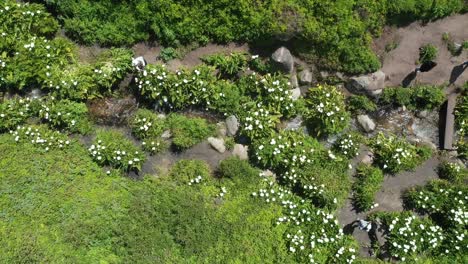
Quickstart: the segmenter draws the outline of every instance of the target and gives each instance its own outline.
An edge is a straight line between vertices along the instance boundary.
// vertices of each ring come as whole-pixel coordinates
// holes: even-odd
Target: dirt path
[[[423,25],[419,22],[415,22],[406,27],[396,29],[386,28],[382,36],[374,41],[374,50],[383,57],[383,65],[382,70],[387,76],[386,86],[396,86],[401,85],[402,81],[415,69],[416,65],[415,63],[419,56],[418,51],[419,47],[428,43],[432,43],[438,47],[439,53],[437,60],[438,65],[430,72],[418,74],[413,82],[433,84],[441,85],[449,82],[453,71],[453,79],[455,75],[459,75],[455,82],[455,85],[461,85],[468,80],[468,69],[461,73],[460,68],[454,68],[468,59],[468,53],[466,50],[458,56],[454,57],[451,55],[442,39],[443,33],[449,32],[456,43],[461,43],[468,38],[468,13],[461,15],[456,15]],[[388,53],[384,53],[385,45],[395,40],[398,44],[397,48]]]
[[[338,212],[338,219],[346,234],[352,234],[361,246],[361,256],[369,256],[368,252],[371,242],[369,238],[368,233],[360,230],[353,224],[358,218],[365,219],[368,214],[375,211],[403,211],[403,202],[401,198],[402,193],[410,187],[423,185],[433,179],[437,178],[436,169],[440,161],[439,161],[438,157],[433,157],[425,162],[413,171],[402,172],[394,176],[390,175],[386,175],[380,191],[376,195],[375,202],[379,204],[379,206],[368,212],[357,212],[352,204],[351,196],[345,204]]]

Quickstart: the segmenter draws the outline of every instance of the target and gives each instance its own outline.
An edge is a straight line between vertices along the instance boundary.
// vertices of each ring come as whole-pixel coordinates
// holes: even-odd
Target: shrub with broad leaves
[[[383,172],[378,168],[373,167],[369,165],[360,164],[357,168],[356,175],[356,180],[353,185],[353,190],[354,202],[357,207],[358,208],[363,211],[366,211],[376,206],[374,202],[375,197],[376,193],[380,190],[382,183],[384,179]]]
[[[75,102],[68,100],[56,100],[52,98],[50,100],[43,102],[39,111],[39,117],[47,123],[53,128],[58,129],[65,130],[72,133],[78,133],[85,134],[91,130],[91,123],[88,116],[88,109],[86,105],[87,104]]]

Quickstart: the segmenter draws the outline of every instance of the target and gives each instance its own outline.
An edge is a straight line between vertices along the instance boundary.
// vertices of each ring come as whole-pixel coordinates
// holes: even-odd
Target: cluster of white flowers
[[[94,145],[94,144],[89,147],[88,150],[93,158],[94,158],[99,161],[102,161],[103,159],[101,151],[106,149],[106,146],[100,144],[103,142],[100,139],[96,145]]]
[[[156,141],[152,141],[148,143],[147,144],[144,140],[142,143],[142,144],[144,148],[151,151],[152,152],[158,151],[157,150],[161,143],[159,141],[155,142]]]
[[[5,68],[6,66],[6,62],[0,59],[0,66],[1,68]]]
[[[349,135],[345,136],[338,141],[337,148],[345,155],[349,157],[354,157],[358,155],[359,146],[359,142],[356,142],[351,134],[347,134]]]
[[[347,263],[351,263],[355,258],[355,248],[346,248],[339,246],[344,236],[342,229],[338,226],[338,220],[331,214],[319,209],[309,207],[307,201],[298,199],[290,191],[279,186],[269,179],[263,179],[266,183],[266,188],[262,188],[257,192],[252,193],[252,196],[261,198],[268,203],[277,203],[283,207],[283,215],[277,219],[276,225],[284,224],[289,225],[296,233],[287,233],[286,236],[289,242],[289,251],[294,254],[305,254],[311,263],[315,263],[314,254],[319,253],[323,248],[336,247],[337,251],[334,257],[339,258],[346,257]],[[315,228],[309,228],[309,224],[315,226]],[[344,257],[345,250],[348,254]],[[310,189],[315,189],[312,185]],[[303,230],[307,231],[307,236]]]
[[[70,143],[66,136],[55,131],[49,131],[38,128],[36,128],[29,126],[18,126],[16,130],[9,132],[14,138],[15,142],[29,142],[37,146],[42,147],[45,151],[49,151],[52,148],[57,148],[61,149],[69,145]]]
[[[220,194],[219,192],[218,197],[224,197],[227,193],[227,191],[226,187],[222,186],[221,189]]]
[[[61,123],[63,122],[71,116],[71,113],[67,112],[68,113],[63,113],[59,111],[55,113],[50,110],[49,106],[48,106],[44,104],[40,110],[39,111],[40,116],[42,116],[46,121],[51,122],[56,122]],[[76,125],[76,120],[73,119],[69,121],[71,122],[66,122],[68,126],[72,127]]]
[[[189,185],[195,184],[199,184],[202,180],[202,176],[200,175],[199,175],[193,179],[190,180],[188,184]]]

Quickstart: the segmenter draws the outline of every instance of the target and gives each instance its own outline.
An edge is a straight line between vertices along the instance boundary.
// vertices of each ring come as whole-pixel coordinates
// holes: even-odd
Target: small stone
[[[292,88],[296,88],[299,87],[298,79],[296,74],[292,74],[290,80],[291,86]]]
[[[292,90],[291,91],[292,100],[294,101],[298,100],[301,96],[301,90],[300,88],[296,88]]]
[[[248,146],[247,146],[240,144],[235,144],[233,149],[232,154],[242,160],[247,160],[248,158]]]
[[[281,69],[287,73],[292,73],[294,69],[294,59],[292,55],[288,49],[284,47],[280,47],[272,54],[271,58]]]
[[[161,138],[166,139],[168,139],[172,137],[172,135],[170,131],[171,130],[166,130],[162,133]]]
[[[308,69],[303,69],[299,74],[299,82],[303,85],[307,85],[312,83],[312,79],[313,77],[311,71]]]
[[[237,116],[232,115],[227,118],[226,117],[226,122],[227,134],[228,136],[232,136],[236,135],[237,132],[239,128],[239,123],[236,117]]]
[[[358,115],[357,118],[358,123],[359,123],[364,130],[365,131],[368,133],[374,131],[376,126],[373,120],[367,115]]]
[[[210,137],[207,139],[211,146],[216,150],[221,153],[224,153],[226,150],[225,143],[224,145],[224,140],[222,138],[218,138]]]
[[[370,96],[375,96],[381,93],[384,88],[385,79],[386,75],[382,71],[379,71],[366,75],[354,77],[353,76],[347,84],[348,90],[353,93],[358,94],[366,94]]]
[[[225,123],[224,122],[220,122],[218,123],[217,124],[217,135],[220,137],[225,137],[227,134],[227,128]]]
[[[374,157],[373,153],[369,151],[368,151],[365,156],[364,156],[360,162],[364,164],[371,165],[373,163]]]

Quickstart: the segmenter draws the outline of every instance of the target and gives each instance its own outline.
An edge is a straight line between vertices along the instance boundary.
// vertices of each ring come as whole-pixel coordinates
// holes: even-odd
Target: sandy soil
[[[428,43],[432,43],[438,47],[439,53],[437,60],[438,65],[430,72],[418,74],[412,83],[424,83],[441,85],[449,82],[453,73],[452,79],[454,79],[455,75],[459,75],[454,84],[459,86],[468,80],[468,70],[461,72],[459,67],[454,68],[468,59],[468,53],[466,50],[458,56],[454,57],[451,55],[442,39],[443,33],[449,32],[454,40],[459,44],[468,39],[468,14],[462,15],[456,15],[423,25],[419,22],[415,22],[404,28],[386,28],[380,38],[374,41],[374,49],[383,59],[383,65],[382,70],[387,76],[386,85],[391,86],[401,85],[402,81],[413,71],[417,65],[415,63],[419,56],[419,47]],[[388,53],[384,53],[385,45],[395,40],[398,44],[397,48]]]

